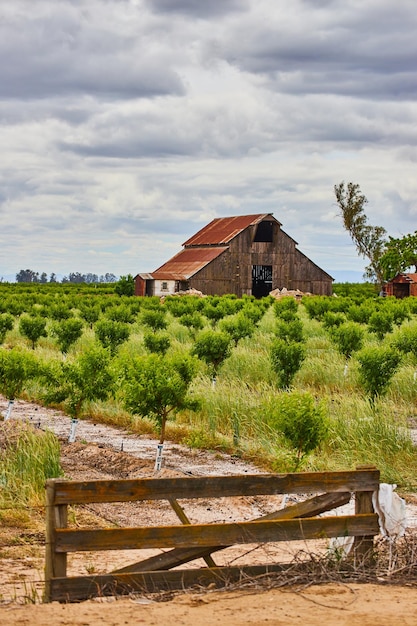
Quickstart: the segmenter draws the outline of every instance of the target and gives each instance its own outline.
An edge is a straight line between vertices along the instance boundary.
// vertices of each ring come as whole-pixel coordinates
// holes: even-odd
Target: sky
[[[342,181],[358,183],[368,200],[364,210],[371,226],[383,226],[392,237],[400,237],[417,229],[417,13],[414,0],[175,0],[0,0],[0,279],[13,280],[21,268],[65,276],[71,272],[124,275],[151,272],[181,250],[185,241],[214,218],[238,215],[272,213],[287,234],[297,241],[300,250],[338,281],[361,281],[367,260],[361,258],[343,224],[333,187]]]

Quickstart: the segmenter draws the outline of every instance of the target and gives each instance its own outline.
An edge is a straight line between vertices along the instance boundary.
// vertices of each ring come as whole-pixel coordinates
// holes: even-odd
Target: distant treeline
[[[114,283],[118,281],[118,278],[112,273],[107,273],[103,275],[99,275],[91,273],[82,274],[78,272],[72,272],[65,276],[59,281],[55,273],[50,273],[49,279],[46,272],[39,273],[29,269],[21,269],[16,275],[16,283],[56,283],[60,282],[65,283]]]

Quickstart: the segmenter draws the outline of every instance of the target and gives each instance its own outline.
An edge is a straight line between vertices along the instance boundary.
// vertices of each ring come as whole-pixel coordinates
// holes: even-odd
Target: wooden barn
[[[385,284],[384,289],[387,296],[393,296],[398,298],[402,298],[412,296],[417,296],[417,273],[398,273],[392,280]]]
[[[135,278],[135,295],[155,295],[160,296],[193,289],[200,291],[206,295],[236,294],[240,298],[243,294],[261,297],[267,295],[274,289],[298,290],[319,295],[331,295],[333,278],[297,249],[297,243],[281,229],[281,223],[274,218],[272,214],[256,214],[215,219],[185,242],[181,251],[151,274],[138,274]]]

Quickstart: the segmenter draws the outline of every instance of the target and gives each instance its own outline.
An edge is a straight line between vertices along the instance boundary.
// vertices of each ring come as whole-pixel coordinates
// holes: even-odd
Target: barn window
[[[162,282],[161,290],[163,291],[167,291],[168,289],[168,283],[166,282]]]
[[[273,221],[263,221],[258,224],[254,239],[254,242],[273,242]]]

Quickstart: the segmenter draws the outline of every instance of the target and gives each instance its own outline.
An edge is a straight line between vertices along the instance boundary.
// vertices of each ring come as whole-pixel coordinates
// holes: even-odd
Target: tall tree
[[[334,187],[337,203],[340,207],[344,225],[356,246],[359,254],[364,258],[369,259],[370,263],[365,269],[365,276],[370,279],[382,285],[384,281],[384,273],[381,264],[381,258],[385,249],[386,243],[386,230],[380,226],[372,226],[368,224],[367,217],[364,212],[364,205],[368,202],[367,198],[363,195],[358,184],[350,182],[346,185],[343,181]]]
[[[401,238],[396,238],[390,237],[380,261],[383,271],[384,279],[388,281],[395,277],[399,272],[404,272],[413,265],[417,273],[417,230],[412,234],[408,234]]]

